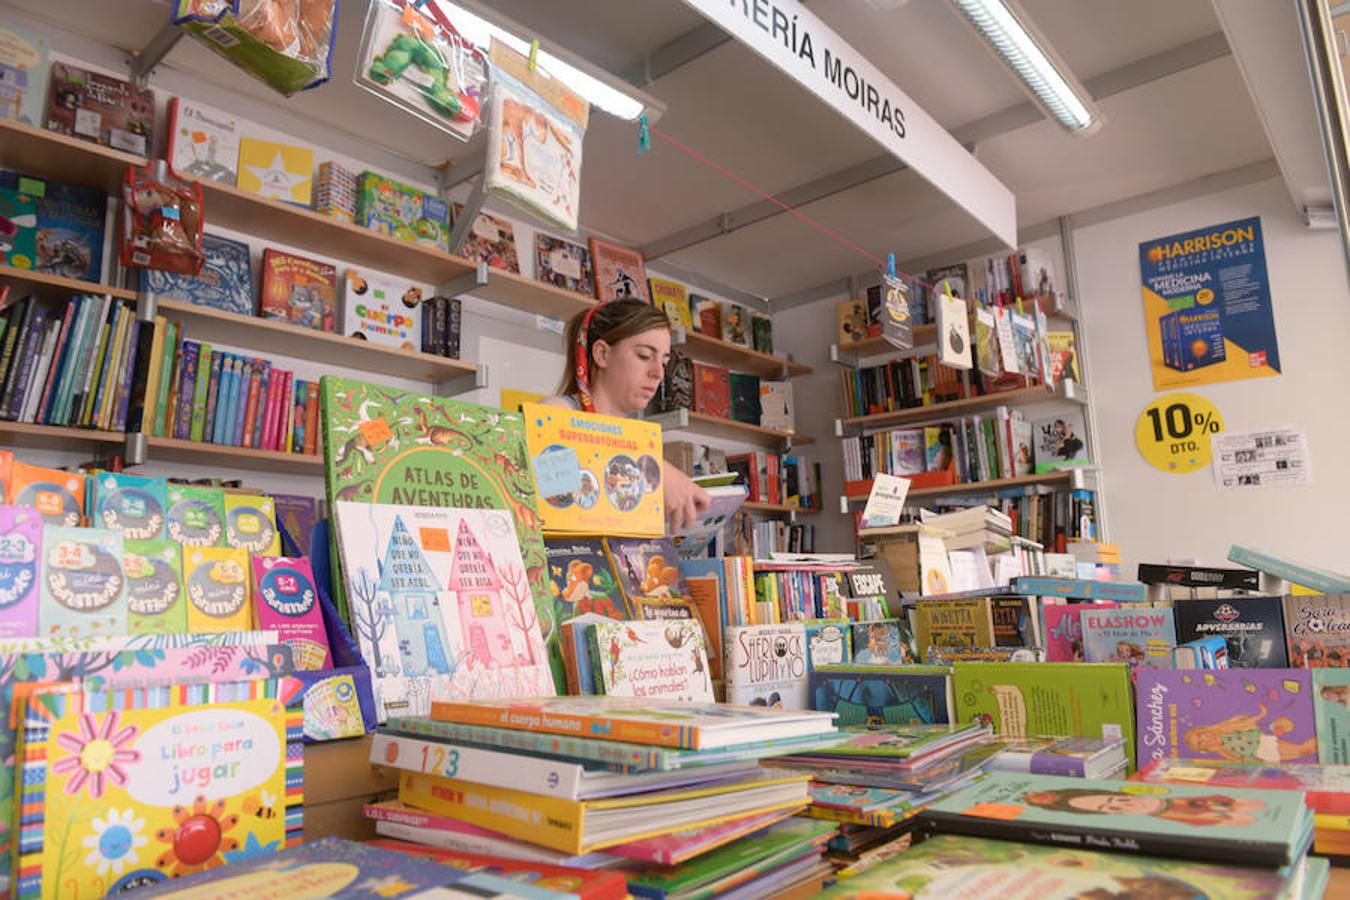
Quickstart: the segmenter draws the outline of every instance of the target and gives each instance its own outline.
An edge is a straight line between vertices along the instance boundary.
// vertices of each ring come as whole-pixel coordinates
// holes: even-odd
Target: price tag
[[[1136,423],[1136,444],[1142,456],[1153,466],[1165,472],[1177,474],[1189,473],[1210,466],[1212,458],[1211,436],[1226,429],[1219,409],[1205,397],[1187,392],[1174,392],[1158,398],[1144,408]]]
[[[375,419],[361,422],[358,426],[359,430],[369,446],[373,448],[378,448],[393,437],[392,431],[384,418],[380,417]]]

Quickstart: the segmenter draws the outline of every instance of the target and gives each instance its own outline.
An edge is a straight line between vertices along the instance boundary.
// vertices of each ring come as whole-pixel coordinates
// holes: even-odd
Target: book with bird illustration
[[[696,619],[667,619],[659,620],[597,623],[593,631],[599,671],[606,695],[691,702],[712,702],[714,698],[702,628]]]

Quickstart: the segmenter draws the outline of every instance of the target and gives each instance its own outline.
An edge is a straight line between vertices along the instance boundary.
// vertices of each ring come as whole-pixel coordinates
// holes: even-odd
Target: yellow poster
[[[544,533],[600,534],[616,536],[660,536],[664,534],[664,508],[661,427],[641,420],[607,416],[527,402],[523,407],[528,449],[535,478]]]
[[[314,152],[307,148],[244,137],[240,143],[238,166],[238,185],[240,189],[264,197],[307,207],[311,204],[315,159]]]

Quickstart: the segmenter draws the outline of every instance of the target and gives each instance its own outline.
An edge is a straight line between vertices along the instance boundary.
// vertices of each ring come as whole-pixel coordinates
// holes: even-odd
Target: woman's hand
[[[664,492],[669,528],[673,533],[693,524],[710,505],[710,498],[707,492],[692,481],[689,476],[667,462],[663,462],[664,476]]]

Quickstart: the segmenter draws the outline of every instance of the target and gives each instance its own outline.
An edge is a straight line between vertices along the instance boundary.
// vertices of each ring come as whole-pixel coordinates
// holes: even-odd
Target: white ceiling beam
[[[632,65],[617,73],[620,78],[639,88],[645,88],[661,78],[690,63],[732,39],[727,33],[711,22],[705,22],[659,47]]]

